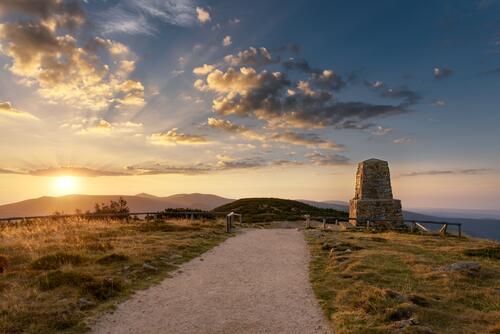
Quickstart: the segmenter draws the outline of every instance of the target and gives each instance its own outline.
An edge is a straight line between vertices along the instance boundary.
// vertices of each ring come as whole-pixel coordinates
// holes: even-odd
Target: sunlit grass
[[[310,273],[314,290],[327,316],[333,324],[338,334],[354,333],[499,333],[500,305],[500,264],[495,257],[499,244],[485,240],[446,238],[398,233],[328,232],[313,230],[306,233],[312,254]],[[478,262],[482,268],[478,274],[472,275],[462,272],[444,272],[440,270],[445,266],[459,261]],[[346,247],[353,252],[341,253]]]
[[[227,238],[222,225],[213,221],[202,221],[179,220],[146,222],[142,221],[97,220],[73,219],[41,220],[25,223],[3,225],[0,230],[0,266],[3,271],[0,275],[0,333],[46,333],[61,332],[78,333],[86,330],[85,319],[99,314],[137,289],[144,288],[162,280],[182,263],[199,255]]]

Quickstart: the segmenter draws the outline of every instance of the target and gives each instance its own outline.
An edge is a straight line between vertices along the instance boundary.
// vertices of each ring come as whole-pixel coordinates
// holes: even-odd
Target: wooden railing
[[[322,222],[324,228],[326,228],[326,225],[332,222],[337,225],[341,222],[346,222],[350,223],[353,227],[370,229],[371,228],[376,228],[378,222],[384,222],[391,223],[391,221],[385,220],[360,220],[356,218],[350,217],[349,218],[343,217],[325,217],[321,216],[317,217],[313,217],[309,215],[305,215],[305,227],[309,229],[311,225],[311,221],[317,221]],[[404,220],[403,223],[410,228],[410,231],[413,232],[420,230],[426,232],[430,232],[428,228],[425,225],[429,224],[434,225],[439,225],[441,226],[437,233],[442,235],[446,235],[449,226],[456,226],[458,230],[458,238],[462,237],[462,223],[449,222],[445,221],[409,220]]]

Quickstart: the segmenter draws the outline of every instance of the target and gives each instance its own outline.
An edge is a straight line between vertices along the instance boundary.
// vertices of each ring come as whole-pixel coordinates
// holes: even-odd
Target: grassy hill
[[[218,213],[224,213],[235,212],[243,215],[244,222],[248,223],[292,220],[302,220],[304,215],[307,214],[314,216],[347,217],[345,212],[329,209],[315,207],[298,201],[274,198],[244,198],[216,208],[212,211]]]

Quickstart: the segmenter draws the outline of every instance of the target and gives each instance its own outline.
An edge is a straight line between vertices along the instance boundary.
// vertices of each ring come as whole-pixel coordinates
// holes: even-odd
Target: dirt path
[[[132,298],[119,306],[115,312],[104,316],[94,326],[93,333],[244,333],[329,333],[328,325],[313,294],[308,278],[308,268],[309,254],[302,232],[292,229],[269,229],[267,230],[249,230],[225,242],[202,256],[182,266],[180,273],[147,290],[138,292]]]

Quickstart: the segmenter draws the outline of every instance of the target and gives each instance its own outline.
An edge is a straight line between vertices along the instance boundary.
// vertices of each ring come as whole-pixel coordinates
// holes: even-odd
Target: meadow
[[[225,240],[229,235],[224,233],[223,224],[214,220],[163,219],[150,221],[110,219],[90,219],[74,217],[74,218],[45,219],[14,223],[7,223],[0,226],[0,333],[81,333],[88,329],[88,321],[102,313],[113,309],[115,305],[137,290],[146,288],[169,276],[183,263],[192,259]]]
[[[328,318],[332,322],[337,334],[358,333],[428,333],[458,334],[463,333],[500,333],[500,245],[496,242],[478,239],[437,236],[390,232],[361,232],[322,230],[317,229],[305,231],[311,252],[310,276],[314,290]]]

